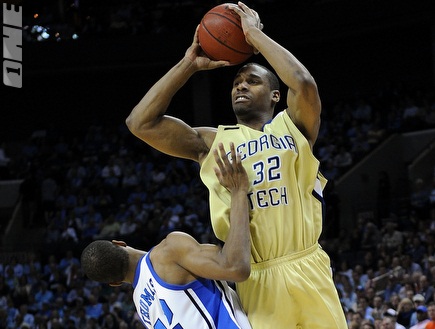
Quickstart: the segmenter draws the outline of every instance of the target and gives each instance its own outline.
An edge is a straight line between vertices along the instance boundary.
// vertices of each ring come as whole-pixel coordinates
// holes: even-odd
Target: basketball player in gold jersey
[[[234,80],[231,94],[233,108],[238,124],[234,126],[220,126],[216,128],[192,128],[183,121],[165,114],[174,95],[195,72],[227,66],[228,62],[211,60],[201,51],[196,32],[192,44],[187,50],[183,59],[165,74],[145,95],[132,111],[126,121],[127,125],[132,133],[156,149],[170,155],[197,161],[201,166],[201,178],[210,191],[210,204],[213,229],[217,237],[225,241],[229,228],[230,194],[218,183],[213,170],[213,154],[209,151],[222,142],[228,150],[229,143],[234,141],[253,187],[249,197],[250,208],[251,254],[251,274],[248,280],[237,284],[237,289],[253,329],[279,328],[317,329],[348,328],[332,277],[329,258],[317,243],[322,227],[323,208],[322,190],[327,182],[319,172],[319,161],[314,157],[312,150],[319,131],[321,106],[316,84],[309,72],[291,53],[262,32],[262,26],[258,14],[241,2],[232,9],[240,16],[246,39],[268,62],[288,88],[287,95],[287,108],[273,118],[274,108],[280,97],[278,80],[274,74],[264,67],[254,64],[247,64],[240,69]]]

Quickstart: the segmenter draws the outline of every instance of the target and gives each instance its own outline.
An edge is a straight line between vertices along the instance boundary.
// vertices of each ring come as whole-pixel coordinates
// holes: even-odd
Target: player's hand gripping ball
[[[236,65],[245,61],[254,53],[254,49],[246,41],[242,28],[240,16],[229,8],[236,5],[234,4],[225,3],[217,6],[207,12],[202,19],[198,31],[198,37],[201,48],[210,59],[215,60],[224,60],[230,62],[231,65]]]

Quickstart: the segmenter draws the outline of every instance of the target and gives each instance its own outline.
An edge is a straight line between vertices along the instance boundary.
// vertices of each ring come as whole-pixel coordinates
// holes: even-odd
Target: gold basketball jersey
[[[243,125],[226,126],[220,125],[211,150],[217,148],[218,143],[222,142],[229,154],[229,143],[234,142],[237,152],[241,154],[242,162],[247,171],[251,185],[251,189],[248,195],[250,207],[250,225],[252,244],[251,254],[253,262],[258,263],[307,249],[317,243],[321,231],[324,208],[322,192],[327,180],[319,173],[319,162],[314,156],[307,140],[290,119],[286,111],[282,111],[269,123],[264,126],[263,131],[255,130]],[[229,228],[229,217],[231,201],[230,194],[218,181],[213,170],[216,164],[211,151],[201,165],[200,175],[202,180],[209,190],[211,219],[214,232],[219,239],[225,241]]]

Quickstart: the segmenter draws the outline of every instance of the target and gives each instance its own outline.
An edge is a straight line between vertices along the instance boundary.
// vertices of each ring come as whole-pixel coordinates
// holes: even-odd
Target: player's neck
[[[236,116],[237,118],[237,123],[241,125],[244,125],[252,129],[262,131],[265,124],[269,122],[272,118],[272,116],[268,113],[264,112],[260,113],[256,113],[252,112],[254,113],[247,113],[244,115],[240,115]]]
[[[139,263],[139,262],[146,253],[145,251],[137,250],[138,249],[134,249],[130,252],[129,259],[129,268],[128,272],[124,281],[131,284],[133,283],[137,267]]]
[[[269,121],[261,120],[252,120],[246,121],[242,119],[238,119],[238,124],[246,126],[252,129],[262,131],[264,124],[268,122]]]

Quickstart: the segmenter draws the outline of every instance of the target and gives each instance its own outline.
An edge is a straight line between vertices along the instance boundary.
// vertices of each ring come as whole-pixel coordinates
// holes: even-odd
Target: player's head
[[[84,272],[90,279],[99,282],[113,284],[122,282],[127,275],[129,267],[129,254],[125,245],[114,242],[103,240],[98,240],[89,244],[83,251],[81,257],[81,265]]]
[[[237,75],[245,71],[250,68],[257,67],[255,68],[260,68],[263,72],[263,76],[267,79],[271,90],[279,90],[280,88],[280,84],[278,79],[276,75],[270,70],[266,67],[257,63],[251,62],[242,66],[237,73]]]
[[[255,118],[262,117],[266,114],[270,119],[273,114],[274,108],[280,98],[279,85],[279,81],[276,75],[267,68],[256,63],[248,63],[241,67],[238,71],[233,81],[233,85],[231,94],[233,109],[238,118],[244,118],[248,121]]]

